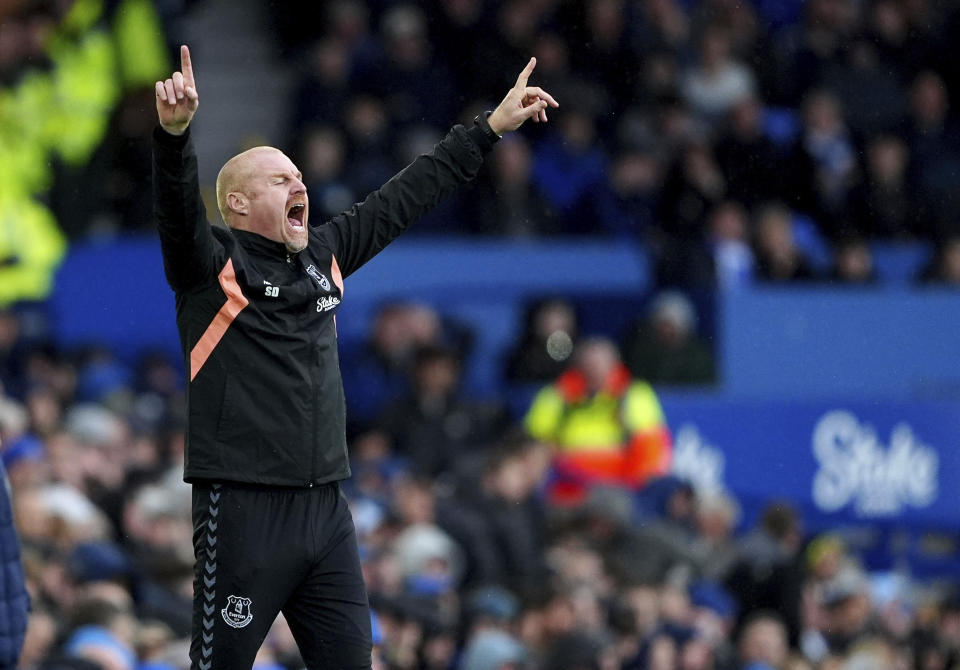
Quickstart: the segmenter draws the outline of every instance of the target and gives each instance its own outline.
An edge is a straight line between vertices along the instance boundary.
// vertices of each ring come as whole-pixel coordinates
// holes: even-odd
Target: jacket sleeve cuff
[[[480,114],[467,129],[467,134],[483,155],[487,154],[492,150],[494,143],[500,139],[490,127],[486,120],[486,114]]]
[[[159,124],[154,128],[153,137],[155,142],[158,146],[175,151],[182,151],[187,144],[190,138],[190,128],[188,127],[182,135],[174,135],[166,132]]]

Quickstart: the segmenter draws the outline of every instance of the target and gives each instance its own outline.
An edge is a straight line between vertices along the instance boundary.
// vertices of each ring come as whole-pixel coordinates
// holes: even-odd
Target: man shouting
[[[479,116],[470,128],[456,124],[430,154],[421,156],[361,203],[326,222],[310,223],[308,195],[296,165],[279,150],[262,146],[237,155],[222,167],[216,185],[218,207],[227,229],[209,225],[199,193],[196,158],[188,129],[200,101],[188,47],[181,49],[181,70],[155,86],[159,126],[153,134],[154,199],[167,279],[175,293],[179,333],[189,375],[185,479],[193,485],[195,569],[191,667],[200,670],[248,669],[278,612],[284,612],[308,668],[366,669],[371,667],[371,634],[367,598],[359,561],[354,526],[338,483],[350,475],[345,440],[345,407],[336,346],[336,315],[344,299],[344,280],[461,184],[473,178],[496,139],[528,120],[547,122],[546,107],[558,105],[548,93],[527,83],[536,63],[532,58],[497,109]]]

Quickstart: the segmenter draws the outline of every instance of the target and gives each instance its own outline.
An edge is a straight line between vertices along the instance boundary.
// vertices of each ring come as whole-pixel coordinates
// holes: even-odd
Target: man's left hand
[[[491,113],[487,120],[491,128],[498,136],[502,136],[504,132],[516,130],[525,121],[532,118],[536,122],[547,122],[546,109],[548,105],[555,108],[559,106],[552,96],[541,88],[527,85],[528,80],[536,65],[536,58],[531,58],[527,65],[519,75],[516,83],[496,109]]]

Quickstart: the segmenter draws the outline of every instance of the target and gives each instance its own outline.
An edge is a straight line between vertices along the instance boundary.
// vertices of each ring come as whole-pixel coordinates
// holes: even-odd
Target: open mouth
[[[303,203],[299,203],[292,206],[288,211],[287,219],[290,225],[295,228],[302,228],[304,224],[305,205]]]

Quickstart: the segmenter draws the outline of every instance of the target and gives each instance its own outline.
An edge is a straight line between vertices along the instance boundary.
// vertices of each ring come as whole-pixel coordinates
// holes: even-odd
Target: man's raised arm
[[[163,82],[157,81],[155,85],[157,113],[160,125],[169,134],[179,136],[185,133],[198,108],[199,100],[193,72],[189,49],[186,45],[182,45],[180,50],[181,58],[181,71],[175,71],[172,76]]]
[[[155,83],[156,102],[159,124],[153,135],[153,182],[154,212],[160,236],[167,279],[174,291],[182,291],[216,275],[216,250],[219,246],[211,231],[199,191],[196,156],[189,136],[188,127],[200,104],[188,47],[184,45],[181,49],[181,71],[174,72],[170,78]]]
[[[478,117],[473,127],[455,126],[430,154],[421,156],[358,205],[334,218],[323,230],[330,240],[343,275],[348,276],[385,247],[391,241],[463,183],[472,179],[479,170],[485,155],[505,132],[516,130],[528,119],[538,122],[547,122],[546,106],[559,106],[550,94],[538,87],[527,84],[537,62],[532,57],[503,100],[491,114]]]

